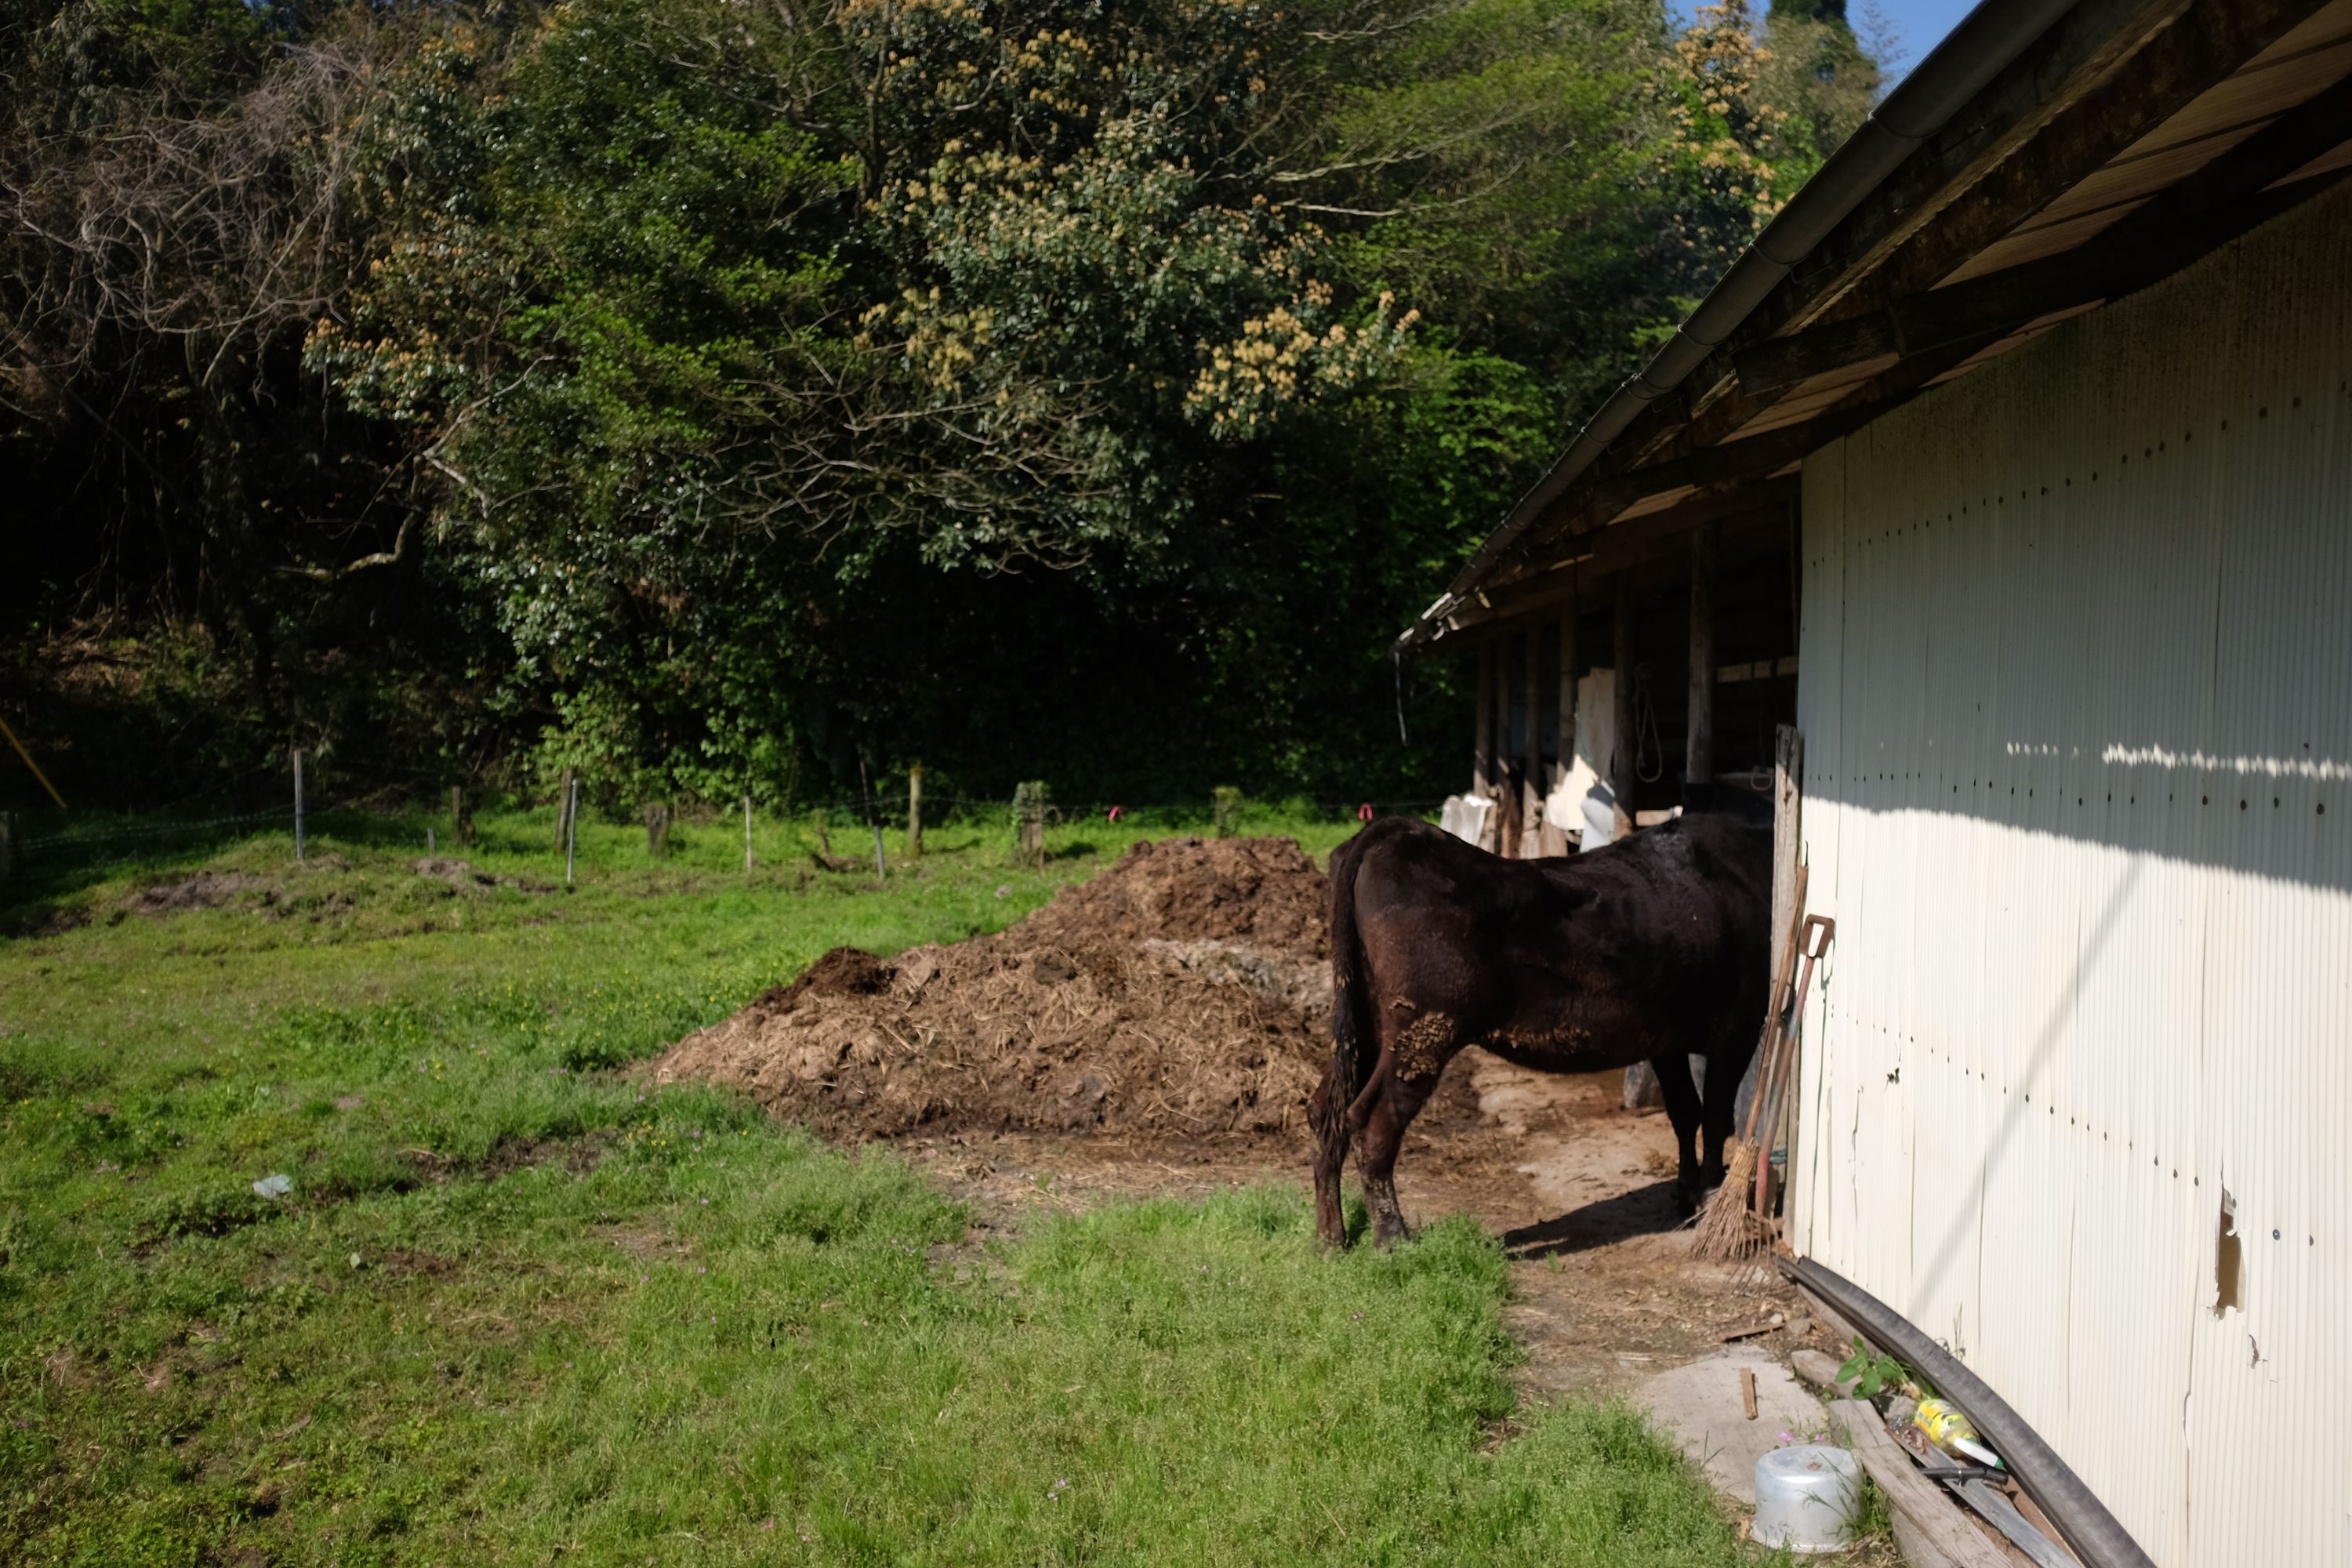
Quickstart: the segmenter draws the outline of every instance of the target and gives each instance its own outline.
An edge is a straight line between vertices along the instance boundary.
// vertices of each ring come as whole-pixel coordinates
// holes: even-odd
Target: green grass
[[[1688,1565],[1747,1561],[1697,1482],[1624,1411],[1571,1404],[1512,1424],[1500,1253],[1466,1224],[1442,1225],[1395,1255],[1319,1256],[1295,1186],[1104,1208],[975,1247],[960,1206],[890,1156],[837,1152],[717,1091],[653,1088],[621,1068],[845,942],[884,950],[999,927],[1114,858],[1132,831],[1065,827],[1043,872],[1012,870],[995,825],[939,831],[919,872],[803,879],[787,828],[748,879],[726,829],[684,827],[671,861],[646,861],[641,832],[599,828],[578,890],[452,889],[415,874],[424,820],[341,823],[299,871],[282,835],[16,885],[16,937],[0,949],[0,1560],[12,1563],[1465,1562]],[[548,879],[545,822],[491,816],[467,858],[488,873]],[[247,877],[223,907],[158,917],[124,911],[135,889],[197,868]],[[1294,825],[1321,852],[1353,827]],[[282,1172],[293,1189],[272,1202],[250,1184]]]

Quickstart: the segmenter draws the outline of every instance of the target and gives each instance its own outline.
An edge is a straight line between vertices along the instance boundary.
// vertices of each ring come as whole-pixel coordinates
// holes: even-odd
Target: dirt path
[[[1673,1211],[1674,1133],[1663,1114],[1633,1115],[1620,1109],[1618,1073],[1564,1079],[1529,1073],[1474,1049],[1458,1059],[1411,1133],[1398,1169],[1401,1194],[1414,1223],[1466,1211],[1501,1239],[1512,1257],[1516,1296],[1506,1322],[1529,1352],[1517,1378],[1528,1398],[1622,1394],[1654,1373],[1716,1351],[1728,1337],[1782,1319],[1784,1323],[1746,1342],[1780,1355],[1806,1342],[1830,1349],[1826,1336],[1808,1333],[1800,1302],[1775,1273],[1693,1262]],[[1243,1134],[1188,1141],[1006,1134],[906,1141],[903,1149],[977,1205],[984,1228],[1010,1228],[1028,1213],[1078,1210],[1109,1196],[1192,1194],[1267,1179],[1304,1182],[1307,1152],[1302,1140]]]

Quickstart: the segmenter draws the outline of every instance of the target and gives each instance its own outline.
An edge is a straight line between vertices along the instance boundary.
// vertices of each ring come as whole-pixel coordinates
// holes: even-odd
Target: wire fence
[[[561,802],[531,804],[508,799],[460,801],[457,815],[416,806],[385,809],[382,786],[322,803],[298,799],[289,771],[272,766],[138,814],[0,813],[0,880],[14,881],[216,847],[265,834],[292,831],[299,858],[303,837],[357,844],[392,843],[453,854],[489,835],[482,847],[506,853],[544,852],[564,860],[564,824]],[[1435,812],[1442,799],[1342,799],[1297,795],[1243,801],[1235,791],[1213,796],[1129,802],[1114,798],[1049,802],[1041,822],[1064,833],[1090,824],[1113,828],[1229,833],[1317,817],[1337,821]],[[674,820],[707,843],[713,832],[759,849],[769,861],[781,855],[796,860],[835,833],[883,831],[898,840],[898,859],[912,847],[907,800],[870,793],[736,810],[723,805]],[[1002,826],[1010,843],[1017,807],[1011,797],[925,792],[919,800],[923,831],[935,836]],[[661,847],[650,844],[642,857],[615,849],[646,825],[621,807],[592,812],[583,797],[581,822],[596,841],[583,864],[615,866],[665,858]],[[270,773],[285,794],[279,804],[244,810],[202,810],[257,793],[255,781]]]

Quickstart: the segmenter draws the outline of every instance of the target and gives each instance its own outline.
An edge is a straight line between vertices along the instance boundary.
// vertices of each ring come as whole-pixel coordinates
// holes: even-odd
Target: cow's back
[[[1444,1016],[1508,1054],[1528,1053],[1567,1071],[1625,1065],[1665,1047],[1660,1042],[1716,1034],[1729,1017],[1761,1017],[1768,965],[1771,833],[1727,816],[1689,815],[1586,855],[1535,861],[1502,860],[1423,823],[1387,818],[1343,846],[1348,875],[1334,856],[1334,894],[1346,886],[1366,982],[1367,1026],[1380,1030],[1403,1018]]]

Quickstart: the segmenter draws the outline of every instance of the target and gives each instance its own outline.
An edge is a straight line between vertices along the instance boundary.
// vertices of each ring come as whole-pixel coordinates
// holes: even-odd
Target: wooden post
[[[919,763],[909,769],[908,816],[908,860],[919,861],[922,851],[921,787],[923,768]]]
[[[671,824],[671,808],[667,801],[646,804],[642,809],[642,816],[646,828],[649,857],[658,859],[666,856],[667,841]]]
[[[1496,637],[1496,729],[1493,769],[1493,793],[1499,798],[1508,782],[1510,767],[1517,747],[1516,711],[1513,662],[1507,632]]]
[[[1899,1536],[1911,1535],[1903,1553],[1906,1562],[1947,1568],[1999,1568],[2013,1560],[2001,1548],[1971,1525],[1948,1493],[1925,1477],[1907,1453],[1888,1436],[1883,1417],[1867,1401],[1834,1400],[1827,1406],[1833,1433],[1842,1430],[1857,1461],[1884,1492]]]
[[[754,864],[752,839],[752,800],[750,793],[746,792],[742,797],[744,837],[744,870],[748,876],[752,870]]]
[[[874,851],[877,882],[887,880],[883,832],[880,823],[878,809],[875,809],[871,817],[874,844]]]
[[[1630,572],[1621,572],[1615,580],[1613,615],[1614,700],[1613,708],[1614,741],[1610,785],[1616,798],[1616,837],[1622,837],[1633,830],[1633,804],[1638,742],[1635,732],[1634,685],[1637,658],[1633,587]]]
[[[567,770],[563,816],[565,825],[566,887],[573,885],[576,848],[578,777],[575,770]]]
[[[1218,786],[1213,790],[1214,833],[1218,838],[1235,837],[1244,796],[1238,787]]]
[[[1789,935],[1797,912],[1793,908],[1799,867],[1801,861],[1801,821],[1803,743],[1801,732],[1790,725],[1777,726],[1774,773],[1774,853],[1772,891],[1770,973],[1780,973]]]
[[[304,861],[306,846],[306,822],[303,766],[303,751],[298,748],[291,752],[293,779],[295,853],[298,863]]]
[[[16,815],[12,812],[0,812],[0,882],[12,877],[16,857]]]
[[[449,810],[453,825],[453,843],[458,846],[468,846],[474,841],[475,836],[470,815],[470,807],[463,785],[452,784],[449,790]]]
[[[1686,784],[1710,784],[1715,779],[1713,731],[1716,664],[1714,592],[1717,563],[1717,526],[1708,523],[1694,530],[1691,536],[1689,622],[1689,682],[1685,776]]]
[[[1017,784],[1013,805],[1016,831],[1016,858],[1021,864],[1034,868],[1042,866],[1044,859],[1044,827],[1048,797],[1047,786],[1043,781],[1030,781]]]
[[[556,834],[557,847],[566,848],[572,841],[572,812],[576,808],[576,769],[566,768],[559,792]]]
[[[1478,648],[1477,686],[1472,794],[1482,797],[1487,795],[1491,786],[1493,757],[1495,753],[1493,730],[1494,656],[1492,640],[1481,640]]]
[[[1521,785],[1522,832],[1519,852],[1522,858],[1534,858],[1541,855],[1541,805],[1544,794],[1540,703],[1543,644],[1539,616],[1528,626],[1525,640],[1525,675],[1523,701],[1526,710],[1527,733],[1523,760],[1524,773]]]
[[[1774,849],[1772,895],[1771,959],[1775,973],[1795,973],[1795,954],[1788,951],[1792,927],[1800,927],[1802,911],[1795,906],[1803,895],[1801,830],[1801,787],[1803,743],[1800,731],[1782,724],[1776,729],[1774,776]],[[1796,1130],[1802,1126],[1797,1087],[1801,1082],[1801,1060],[1790,1064],[1790,1088],[1778,1095],[1790,1132],[1788,1157],[1780,1178],[1784,1184],[1793,1180],[1797,1170]],[[1769,1173],[1770,1153],[1779,1128],[1766,1127],[1758,1130],[1765,1151],[1761,1169]],[[1801,1021],[1791,1019],[1790,1029],[1798,1034],[1801,1052]]]
[[[1558,701],[1559,721],[1559,749],[1557,783],[1564,781],[1572,768],[1576,742],[1576,654],[1577,606],[1572,600],[1564,609],[1559,641],[1559,684]]]

